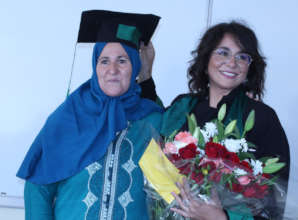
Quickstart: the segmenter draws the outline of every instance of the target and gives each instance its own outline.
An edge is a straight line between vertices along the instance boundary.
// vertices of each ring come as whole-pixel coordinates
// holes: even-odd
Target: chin
[[[125,91],[124,93],[121,89],[121,91],[117,90],[118,91],[108,91],[104,93],[109,96],[114,97],[120,96],[125,93]]]
[[[220,85],[221,89],[227,90],[231,91],[239,86],[241,83],[233,84],[225,83],[227,84],[222,84]]]

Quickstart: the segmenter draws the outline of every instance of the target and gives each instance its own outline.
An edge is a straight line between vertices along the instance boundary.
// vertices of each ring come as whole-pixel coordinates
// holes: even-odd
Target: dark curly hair
[[[197,48],[191,53],[193,58],[190,62],[190,66],[188,69],[188,78],[189,80],[188,85],[191,92],[195,93],[199,93],[204,96],[207,96],[209,91],[208,85],[209,81],[208,76],[206,72],[211,54],[218,45],[223,38],[226,33],[231,34],[236,40],[238,44],[243,51],[251,55],[253,60],[249,67],[247,76],[247,80],[244,84],[245,90],[251,92],[254,98],[256,97],[261,100],[263,96],[264,91],[265,71],[266,63],[264,57],[260,55],[257,38],[253,31],[245,25],[240,23],[236,21],[233,21],[229,23],[220,23],[208,29],[203,36]]]

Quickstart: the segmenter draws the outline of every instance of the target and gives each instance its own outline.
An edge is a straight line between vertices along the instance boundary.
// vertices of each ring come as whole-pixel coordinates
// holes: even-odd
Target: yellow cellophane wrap
[[[174,192],[179,195],[179,190],[175,183],[177,182],[181,182],[183,175],[179,174],[179,170],[170,162],[154,139],[152,139],[146,149],[139,162],[139,164],[145,176],[150,183],[153,187],[166,202],[170,204],[174,199],[170,192]]]

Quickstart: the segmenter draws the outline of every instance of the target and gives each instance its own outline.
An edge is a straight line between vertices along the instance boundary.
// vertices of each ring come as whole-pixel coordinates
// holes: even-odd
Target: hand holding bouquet
[[[181,191],[180,196],[174,195],[180,207],[173,210],[185,216],[189,213],[186,194],[190,195],[202,204],[211,204],[217,207],[235,211],[243,215],[261,215],[266,216],[266,204],[268,201],[267,197],[272,194],[272,189],[278,177],[272,175],[282,168],[285,164],[280,162],[278,157],[272,158],[269,157],[256,159],[252,153],[256,147],[253,143],[249,143],[245,138],[245,134],[253,128],[254,122],[254,111],[250,112],[244,126],[242,135],[236,125],[236,119],[225,126],[223,123],[226,111],[226,105],[223,105],[218,112],[218,117],[211,122],[207,122],[203,128],[198,127],[194,115],[188,116],[188,123],[189,131],[185,131],[173,134],[166,138],[163,150],[169,160],[172,162],[182,175],[186,176],[187,182],[179,185]],[[169,207],[176,205],[172,203],[167,209],[169,213]]]

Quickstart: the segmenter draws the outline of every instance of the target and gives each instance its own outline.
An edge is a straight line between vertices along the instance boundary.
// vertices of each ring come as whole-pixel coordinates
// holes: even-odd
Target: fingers
[[[182,209],[187,210],[188,208],[185,203],[183,203],[182,199],[174,192],[170,193],[172,194],[179,205]]]
[[[190,188],[186,179],[185,177],[182,182],[182,183],[177,182],[176,184],[180,191],[180,193],[178,196],[177,194],[173,192],[172,194],[176,200],[179,206],[179,208],[174,208],[173,210],[182,215],[185,217],[191,217],[192,215],[193,210],[195,210],[195,202],[192,198],[190,191]]]
[[[153,45],[151,41],[147,44],[149,45],[145,45],[143,41],[141,41],[140,46],[140,52],[148,53],[150,54],[154,54],[155,52]]]
[[[153,50],[154,52],[154,48],[152,42],[150,41],[146,47],[150,50]]]
[[[205,202],[196,196],[191,193],[191,189],[185,177],[181,183],[177,183],[177,187],[181,190],[179,195],[173,192],[172,193],[177,203],[177,207],[170,209],[173,211],[185,217],[193,219],[200,219],[211,220],[215,219],[219,220],[222,219],[226,219],[226,216],[220,204],[220,201],[216,190],[214,187],[211,191],[211,199],[214,203],[213,204]]]
[[[188,213],[180,209],[175,208],[171,208],[171,210],[185,217],[189,217],[188,218],[190,217]]]
[[[189,211],[189,204],[190,202],[186,200],[182,200],[175,192],[172,192],[172,194],[174,197],[180,208],[171,208],[172,211],[176,212],[185,217],[190,217],[188,213]]]
[[[188,196],[192,197],[191,193],[191,189],[189,184],[186,178],[184,176],[183,180],[183,184],[182,185],[185,192]]]
[[[218,195],[218,194],[215,188],[212,188],[211,191],[211,201],[213,201],[215,206],[220,207],[221,207],[221,203],[219,198]]]
[[[182,199],[184,200],[188,200],[189,201],[193,200],[193,196],[192,196],[190,187],[186,178],[183,178],[183,179],[182,183],[177,183],[177,185],[180,190]]]
[[[145,46],[143,41],[142,43],[141,41],[140,46],[139,52],[140,56],[142,65],[141,68],[138,78],[138,83],[140,83],[152,77],[152,68],[154,60],[155,54],[151,41],[150,44],[147,46]],[[149,45],[151,45],[151,48],[149,48]]]

